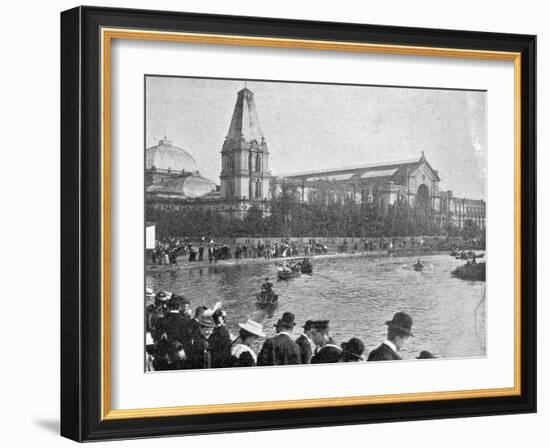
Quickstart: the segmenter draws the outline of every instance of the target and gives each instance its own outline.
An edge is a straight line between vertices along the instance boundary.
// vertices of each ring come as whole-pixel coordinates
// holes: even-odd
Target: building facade
[[[441,191],[439,185],[441,180],[437,171],[429,163],[423,152],[419,158],[404,161],[374,164],[331,170],[324,170],[276,176],[272,176],[269,166],[269,148],[261,128],[253,92],[246,87],[238,92],[228,131],[221,148],[220,186],[201,176],[196,163],[191,155],[165,138],[157,145],[146,149],[146,201],[148,206],[164,210],[182,210],[207,209],[230,217],[243,218],[251,207],[258,207],[265,215],[269,214],[270,199],[280,197],[283,193],[292,196],[301,203],[323,202],[328,204],[349,201],[358,204],[372,203],[376,201],[389,205],[399,201],[405,201],[412,206],[430,207],[437,222],[443,227],[450,224],[462,229],[468,222],[475,223],[481,230],[485,228],[486,201],[455,197],[452,191]]]
[[[485,225],[485,201],[454,197],[452,191],[440,191],[439,187],[440,179],[437,171],[433,169],[422,151],[420,158],[404,161],[375,164],[332,170],[325,170],[290,174],[277,177],[272,184],[272,197],[279,197],[284,193],[303,203],[322,202],[328,204],[350,201],[357,204],[365,204],[380,202],[390,205],[398,201],[406,201],[411,206],[429,207],[433,211],[434,217],[442,227],[450,224],[462,228],[469,221],[484,229]]]

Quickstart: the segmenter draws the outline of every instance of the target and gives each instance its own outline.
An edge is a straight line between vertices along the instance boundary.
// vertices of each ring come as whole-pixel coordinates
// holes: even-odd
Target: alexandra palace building
[[[302,203],[324,202],[331,203],[353,202],[359,205],[381,201],[389,205],[401,200],[413,205],[429,206],[440,225],[454,224],[461,229],[468,220],[485,229],[486,201],[455,197],[452,191],[439,191],[439,173],[430,165],[423,152],[417,159],[358,166],[333,170],[325,170],[273,176],[269,168],[269,149],[258,118],[253,92],[246,87],[239,91],[228,131],[221,149],[221,162],[220,185],[201,176],[195,161],[189,153],[165,138],[155,146],[146,149],[146,202],[149,207],[166,210],[178,210],[207,209],[229,216],[243,218],[253,205],[268,215],[270,200],[284,194]]]

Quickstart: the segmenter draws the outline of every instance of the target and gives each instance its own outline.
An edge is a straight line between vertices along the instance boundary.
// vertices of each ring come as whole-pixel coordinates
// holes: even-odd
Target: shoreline
[[[243,258],[239,260],[232,258],[228,260],[221,260],[216,263],[210,263],[208,260],[191,262],[187,261],[186,257],[182,257],[185,261],[177,265],[158,265],[146,264],[145,273],[198,269],[208,267],[232,267],[247,264],[273,264],[294,259],[301,259],[306,257],[302,255],[296,256],[271,258],[267,259],[263,257],[251,258]],[[393,256],[411,256],[430,255],[444,253],[449,253],[448,249],[399,249],[391,251],[385,250],[348,252],[311,255],[307,256],[311,260],[317,260],[347,258]]]

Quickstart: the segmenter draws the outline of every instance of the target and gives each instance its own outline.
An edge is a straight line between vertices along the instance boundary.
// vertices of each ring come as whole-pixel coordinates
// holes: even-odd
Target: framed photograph
[[[536,412],[536,303],[535,36],[88,7],[80,7],[61,13],[62,329],[61,434],[81,441]]]

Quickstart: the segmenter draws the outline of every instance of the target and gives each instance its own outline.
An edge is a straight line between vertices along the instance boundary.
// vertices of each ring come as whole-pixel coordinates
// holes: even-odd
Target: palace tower
[[[222,147],[222,162],[220,178],[221,199],[233,203],[238,214],[252,205],[258,205],[262,210],[266,209],[265,201],[270,197],[270,183],[271,175],[268,164],[269,153],[267,144],[261,129],[252,91],[246,87],[238,92],[229,130]]]

